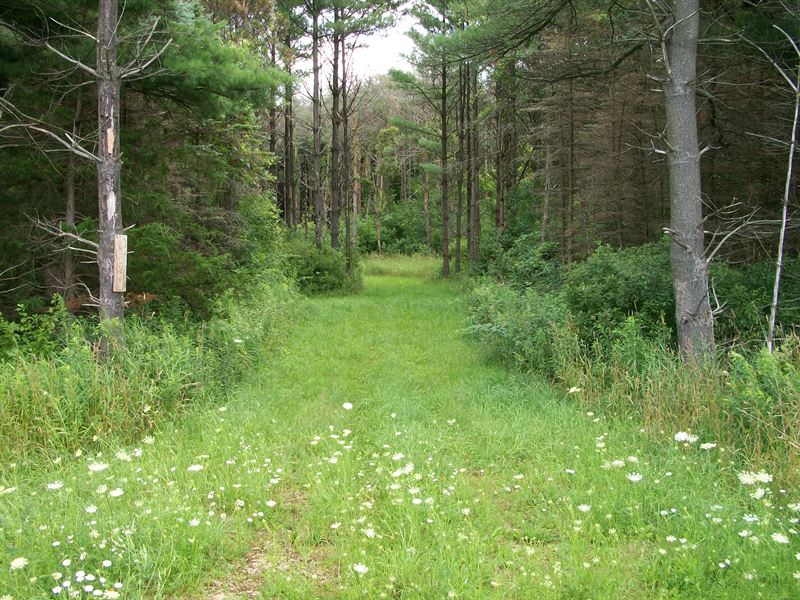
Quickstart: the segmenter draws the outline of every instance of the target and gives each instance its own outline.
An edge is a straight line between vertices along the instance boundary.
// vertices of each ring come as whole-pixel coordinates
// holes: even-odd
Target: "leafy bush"
[[[526,234],[514,239],[507,250],[496,253],[496,257],[490,264],[488,271],[490,275],[519,289],[533,288],[541,292],[557,291],[563,286],[563,274],[558,245],[552,242],[540,243],[538,234]]]
[[[622,325],[629,316],[634,315],[644,331],[662,331],[662,322],[674,330],[674,304],[667,241],[623,250],[615,250],[602,245],[586,260],[573,266],[567,274],[565,292],[571,316],[579,330],[582,339],[589,342],[595,338],[607,340],[613,330]]]
[[[286,247],[290,273],[297,281],[301,291],[310,295],[329,292],[354,290],[360,288],[361,282],[358,272],[351,277],[347,272],[346,259],[343,253],[336,251],[325,245],[319,250],[311,240],[298,236],[290,239]]]
[[[566,278],[566,294],[571,316],[578,327],[583,340],[590,343],[595,338],[607,340],[611,332],[622,324],[628,316],[634,315],[644,333],[659,336],[666,328],[675,331],[675,308],[669,257],[669,243],[666,239],[661,242],[617,251],[603,245],[586,260],[573,266]],[[713,263],[710,268],[710,281],[712,292],[723,308],[716,320],[716,335],[721,344],[763,342],[771,302],[774,267],[767,260],[733,267],[723,263]],[[800,321],[800,306],[796,301],[800,296],[800,280],[785,276],[782,287],[782,299],[777,322],[787,329]],[[787,273],[795,273],[800,267],[800,260],[787,260]]]
[[[530,289],[519,292],[506,285],[497,283],[484,283],[473,290],[469,310],[469,332],[493,349],[502,358],[527,369],[536,370],[552,376],[555,372],[554,330],[565,327],[567,311],[563,296],[558,293],[540,293]]]
[[[0,314],[0,361],[10,359],[19,354],[35,354],[43,356],[53,353],[60,347],[64,336],[69,327],[68,316],[61,296],[55,295],[53,299],[51,306],[46,313],[30,314],[25,305],[17,305],[16,320],[7,321]]]

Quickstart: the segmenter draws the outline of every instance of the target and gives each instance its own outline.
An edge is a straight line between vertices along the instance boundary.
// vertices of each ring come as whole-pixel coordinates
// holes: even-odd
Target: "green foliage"
[[[487,262],[488,274],[519,289],[532,288],[540,292],[558,291],[562,286],[564,278],[557,244],[550,242],[540,243],[538,234],[527,234],[515,238],[508,250],[498,252],[495,248],[493,260]],[[492,253],[492,248],[488,247],[487,253]]]
[[[16,319],[7,322],[0,314],[0,361],[12,359],[18,355],[31,354],[42,356],[48,356],[58,349],[62,343],[72,333],[73,325],[69,322],[62,296],[54,295],[50,308],[45,313],[31,314],[25,305],[18,305],[16,311]]]
[[[800,434],[800,338],[791,335],[773,354],[763,348],[749,357],[733,352],[729,354],[729,376],[724,405],[731,422],[742,439],[746,439],[758,454],[768,453],[773,454],[781,450],[784,444],[796,444]]]
[[[459,336],[463,304],[453,284],[428,277],[437,264],[433,259],[393,257],[365,267],[389,276],[370,277],[364,295],[306,300],[311,310],[267,367],[254,364],[248,384],[231,394],[224,406],[204,407],[125,446],[101,431],[96,446],[52,455],[34,467],[0,464],[0,545],[4,550],[0,590],[16,599],[52,597],[53,574],[75,586],[77,569],[96,576],[93,586],[120,581],[124,599],[234,595],[254,581],[240,569],[257,544],[260,559],[288,569],[268,571],[252,591],[264,597],[319,598],[507,598],[792,598],[797,590],[796,477],[787,481],[765,455],[750,466],[714,430],[697,429],[684,403],[718,397],[714,371],[704,380],[675,361],[642,365],[664,376],[634,379],[604,363],[595,372],[615,387],[597,387],[576,368],[556,387],[485,361],[481,349]],[[736,472],[764,469],[775,481],[759,483],[761,500],[750,496],[758,487],[740,485]],[[636,408],[658,399],[662,410],[636,419]],[[676,431],[690,431],[700,438],[694,443],[677,443]],[[559,330],[558,349],[569,348],[570,331]],[[625,334],[637,349],[643,345],[631,324]],[[286,562],[295,555],[314,559]]]
[[[563,295],[559,293],[542,293],[532,289],[519,291],[503,284],[486,282],[472,290],[469,312],[469,326],[467,331],[492,348],[500,357],[526,369],[538,371],[551,376],[555,376],[555,362],[554,331],[566,326],[567,308]]]
[[[605,339],[631,315],[635,315],[641,326],[655,331],[661,329],[661,323],[665,322],[674,328],[674,297],[672,292],[671,275],[667,245],[667,241],[617,251],[602,245],[586,260],[573,266],[567,274],[565,292],[571,315],[585,340],[596,338]]]
[[[33,460],[42,453],[59,453],[91,446],[95,437],[130,442],[194,404],[221,399],[280,337],[295,313],[295,297],[288,282],[280,279],[261,279],[254,282],[247,296],[226,295],[215,310],[219,316],[203,324],[157,317],[152,319],[127,318],[126,323],[126,347],[117,351],[110,363],[98,362],[92,341],[98,333],[87,324],[73,321],[56,345],[52,334],[64,321],[63,311],[22,319],[13,329],[13,361],[0,362],[0,463]],[[2,326],[4,348],[8,345],[8,323]]]
[[[298,235],[290,238],[286,248],[289,270],[303,292],[310,295],[341,291],[352,291],[360,289],[361,283],[360,275],[356,269],[353,276],[347,273],[346,259],[343,253],[337,251],[324,244],[320,250],[315,245],[313,240]]]

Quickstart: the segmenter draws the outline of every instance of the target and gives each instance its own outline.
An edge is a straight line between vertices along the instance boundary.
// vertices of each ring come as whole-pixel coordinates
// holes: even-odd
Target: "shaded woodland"
[[[136,308],[154,301],[208,317],[216,297],[243,284],[258,269],[282,267],[284,238],[296,239],[294,254],[344,267],[351,278],[357,273],[357,255],[372,252],[432,252],[442,256],[442,273],[492,273],[523,236],[531,253],[551,245],[560,265],[567,270],[594,254],[599,245],[623,250],[653,243],[669,250],[674,299],[662,307],[686,358],[713,352],[716,341],[728,342],[755,334],[773,338],[776,324],[791,327],[797,307],[795,258],[798,250],[794,172],[786,157],[793,156],[797,11],[787,3],[645,1],[605,6],[558,0],[529,0],[468,2],[186,1],[151,3],[143,0],[126,4],[114,42],[119,87],[120,213],[113,232],[129,236],[127,288],[109,293],[110,301]],[[3,190],[2,309],[13,320],[17,305],[41,311],[57,292],[72,312],[102,305],[102,270],[96,270],[97,241],[107,230],[95,166],[107,133],[98,134],[98,80],[93,58],[97,46],[98,3],[75,5],[5,1],[0,14]],[[354,74],[353,55],[368,36],[392,26],[402,14],[414,18],[412,69],[364,79]],[[760,264],[759,290],[750,292],[748,310],[761,312],[744,337],[727,331],[715,341],[714,321],[727,318],[742,291],[715,280],[715,267],[744,272]],[[785,294],[781,304],[777,286],[766,273],[780,261]],[[315,258],[300,247],[308,237],[326,258]],[[114,249],[103,241],[98,250],[106,255]]]

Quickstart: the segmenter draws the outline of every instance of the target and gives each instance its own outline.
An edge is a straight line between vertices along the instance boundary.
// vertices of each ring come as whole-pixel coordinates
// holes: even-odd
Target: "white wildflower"
[[[10,563],[10,570],[18,570],[22,569],[28,565],[28,559],[24,557],[20,557],[13,559]]]

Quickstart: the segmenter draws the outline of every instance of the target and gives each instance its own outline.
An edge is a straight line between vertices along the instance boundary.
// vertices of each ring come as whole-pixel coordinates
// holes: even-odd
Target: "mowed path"
[[[266,598],[577,598],[742,597],[742,577],[717,580],[718,550],[713,539],[665,541],[694,529],[701,514],[676,515],[680,511],[703,513],[719,494],[716,467],[705,451],[687,458],[686,449],[647,441],[638,427],[604,419],[579,409],[566,393],[532,377],[507,371],[464,334],[466,304],[456,285],[431,278],[436,265],[388,259],[366,267],[380,276],[367,276],[362,295],[311,300],[309,313],[278,361],[257,382],[284,446],[281,455],[285,475],[282,518],[269,522],[237,577],[222,579],[211,598],[236,598],[248,594]],[[750,588],[770,597],[770,584],[762,582]],[[691,520],[691,528],[668,520]]]
[[[101,457],[110,467],[93,474],[79,461],[18,485],[16,494],[0,496],[0,534],[13,556],[25,556],[30,564],[15,572],[0,564],[0,598],[46,598],[56,575],[77,590],[91,573],[95,587],[119,582],[123,598],[227,599],[240,598],[713,598],[791,597],[799,586],[792,576],[793,550],[768,540],[775,523],[759,533],[765,541],[757,547],[737,535],[750,500],[735,486],[735,474],[717,454],[672,441],[672,431],[647,436],[636,426],[581,410],[565,390],[492,364],[485,352],[464,335],[466,307],[456,285],[432,279],[433,263],[405,259],[368,263],[363,294],[311,299],[290,338],[224,406],[202,410],[155,434],[155,442],[121,456],[110,448]],[[43,491],[56,476],[64,485],[56,491]]]

